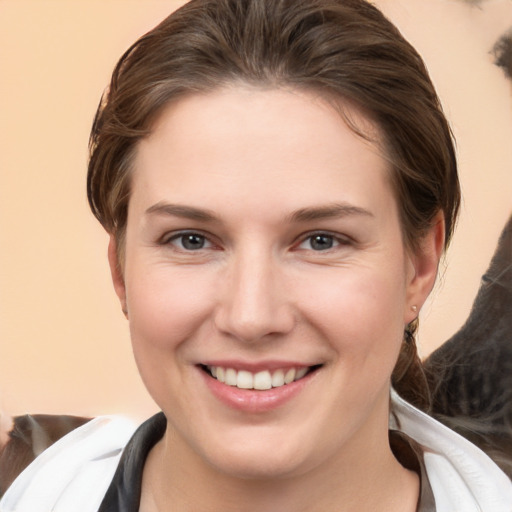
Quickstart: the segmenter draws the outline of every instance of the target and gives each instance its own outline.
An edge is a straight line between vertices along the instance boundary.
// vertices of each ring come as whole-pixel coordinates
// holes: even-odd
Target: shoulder
[[[40,454],[59,439],[71,431],[91,420],[91,418],[64,415],[27,414],[7,419],[4,425],[0,425],[0,469],[0,498],[6,490],[23,470]],[[0,424],[5,417],[0,411]]]
[[[83,512],[96,511],[117,467],[123,449],[135,430],[136,425],[126,418],[105,416],[96,418],[79,427],[60,439],[37,457],[19,476],[8,489],[0,502],[0,512],[46,512],[50,510]]]
[[[512,501],[512,482],[485,453],[461,436],[404,401],[393,390],[392,395],[392,427],[397,428],[416,441],[422,448],[425,466],[435,499],[437,512],[450,512],[454,510],[463,510],[467,512],[510,512]]]

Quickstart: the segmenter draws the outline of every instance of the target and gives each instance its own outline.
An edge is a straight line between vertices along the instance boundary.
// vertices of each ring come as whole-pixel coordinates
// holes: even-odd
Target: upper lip
[[[217,359],[213,360],[209,360],[199,363],[203,366],[229,368],[231,368],[238,371],[243,370],[253,373],[267,370],[272,371],[280,369],[287,370],[285,369],[294,368],[296,369],[320,365],[317,363],[307,363],[296,361],[270,360],[254,361],[245,361],[229,359]]]

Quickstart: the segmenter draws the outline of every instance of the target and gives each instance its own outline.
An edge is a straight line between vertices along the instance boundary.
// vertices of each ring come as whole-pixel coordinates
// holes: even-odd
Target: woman
[[[129,323],[136,362],[148,390],[163,411],[132,434],[132,427],[118,419],[98,418],[71,433],[41,455],[7,492],[2,510],[195,511],[199,510],[304,511],[508,511],[512,502],[511,482],[482,452],[402,400],[391,388],[420,408],[429,410],[428,392],[414,342],[418,314],[435,281],[439,260],[451,237],[460,199],[452,136],[421,58],[377,9],[361,0],[201,0],[188,3],[132,46],[115,69],[110,88],[98,110],[91,137],[88,192],[91,209],[110,235],[109,257],[114,287]]]

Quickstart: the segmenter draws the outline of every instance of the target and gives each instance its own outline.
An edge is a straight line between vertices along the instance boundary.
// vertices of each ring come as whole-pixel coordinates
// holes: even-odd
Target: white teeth
[[[216,379],[224,383],[225,381],[225,372],[224,368],[220,367],[217,367],[216,370]]]
[[[278,370],[273,373],[272,378],[272,382],[271,380],[272,387],[279,387],[284,385],[285,384],[284,377],[284,371],[282,370]]]
[[[225,371],[225,383],[231,386],[236,386],[237,384],[237,372],[233,369],[230,368]]]
[[[218,366],[208,366],[211,375],[219,381],[228,385],[242,389],[247,389],[266,390],[286,385],[303,378],[309,372],[309,367],[305,367],[284,369],[279,369],[272,372],[268,370],[261,371],[254,374],[245,370],[236,370],[232,368],[226,368]]]
[[[298,369],[296,372],[295,379],[293,380],[298,380],[304,377],[306,374],[308,370],[307,366],[302,368]]]
[[[254,387],[254,383],[253,374],[247,371],[242,370],[238,371],[236,386],[239,388],[244,389],[253,389]]]
[[[269,371],[262,371],[254,374],[254,389],[260,390],[264,390],[271,389],[272,385],[272,379]]]
[[[296,375],[296,371],[295,368],[290,368],[285,374],[284,378],[285,384],[289,384],[294,381]]]

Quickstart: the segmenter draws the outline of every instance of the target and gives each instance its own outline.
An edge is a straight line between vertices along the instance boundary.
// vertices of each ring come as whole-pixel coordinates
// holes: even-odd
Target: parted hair
[[[362,0],[192,0],[176,11],[133,44],[119,60],[96,114],[90,138],[90,154],[87,183],[88,198],[92,211],[107,231],[117,238],[121,261],[127,218],[133,161],[138,141],[148,135],[157,116],[168,103],[189,94],[202,93],[238,83],[270,88],[287,87],[313,91],[339,103],[341,116],[344,102],[358,106],[378,128],[385,155],[389,162],[391,180],[397,202],[405,244],[414,251],[440,210],[444,213],[446,227],[446,246],[450,241],[460,202],[460,192],[452,133],[444,115],[439,100],[422,59],[396,28],[376,7]],[[418,407],[429,409],[428,390],[414,341],[417,320],[407,327],[401,352],[392,379],[396,390]]]

